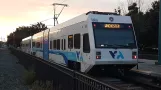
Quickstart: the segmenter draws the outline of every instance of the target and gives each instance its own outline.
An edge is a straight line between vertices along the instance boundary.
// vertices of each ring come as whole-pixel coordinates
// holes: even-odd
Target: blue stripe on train
[[[33,51],[38,51],[43,52],[43,49],[39,48],[33,48]]]
[[[68,64],[68,60],[77,61],[77,58],[76,53],[72,52],[67,52],[54,50],[49,50],[49,54],[53,54],[60,55],[64,58],[65,63]],[[43,52],[43,50],[37,49],[34,50],[37,51]]]

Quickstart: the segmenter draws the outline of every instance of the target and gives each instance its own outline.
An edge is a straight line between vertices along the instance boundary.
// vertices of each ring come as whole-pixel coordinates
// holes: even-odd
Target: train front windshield
[[[118,24],[102,23],[93,23],[93,28],[95,43],[96,48],[109,48],[113,47],[122,48],[136,48],[136,43],[133,29],[132,24]]]

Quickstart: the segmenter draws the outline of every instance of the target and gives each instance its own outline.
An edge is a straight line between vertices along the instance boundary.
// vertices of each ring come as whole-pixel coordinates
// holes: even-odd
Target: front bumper
[[[115,64],[138,64],[138,61],[136,60],[131,60],[129,61],[97,61],[96,60],[95,65],[103,65],[101,64],[105,65],[106,63],[106,65],[110,64],[108,65]]]

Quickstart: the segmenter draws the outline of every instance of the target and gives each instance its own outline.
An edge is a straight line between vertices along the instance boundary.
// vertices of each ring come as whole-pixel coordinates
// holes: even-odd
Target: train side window
[[[42,48],[42,43],[40,41],[40,48]]]
[[[74,48],[76,49],[80,49],[80,40],[81,42],[80,38],[80,34],[75,34],[74,37]]]
[[[37,42],[35,42],[35,48],[37,48]]]
[[[38,42],[38,48],[40,48],[40,42]]]
[[[57,50],[60,50],[60,39],[57,39]]]
[[[31,47],[30,41],[29,40],[29,44],[28,42],[29,46],[30,49]]]
[[[36,42],[36,48],[39,48],[38,42]]]
[[[35,42],[32,42],[32,46],[35,47]]]
[[[35,42],[35,46],[37,49],[37,42]]]
[[[39,44],[39,48],[41,48],[41,42],[39,42],[40,46]]]
[[[83,35],[83,52],[86,53],[90,53],[90,46],[89,41],[89,37],[88,33],[87,33]]]
[[[66,40],[64,38],[64,50],[66,50]]]
[[[39,48],[41,48],[41,42],[39,42]]]
[[[62,38],[61,46],[61,50],[65,50],[63,48],[63,40]]]
[[[40,42],[37,42],[37,48],[40,48]]]
[[[56,49],[54,47],[54,39],[52,42],[52,49]]]
[[[56,45],[56,40],[54,40],[54,48],[56,51],[56,47],[57,43]]]
[[[68,48],[71,49],[73,48],[73,35],[69,35],[68,38]]]
[[[52,41],[50,41],[50,49],[52,49]]]

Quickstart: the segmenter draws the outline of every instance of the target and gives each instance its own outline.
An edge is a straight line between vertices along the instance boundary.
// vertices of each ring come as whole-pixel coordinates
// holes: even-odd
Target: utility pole
[[[62,12],[65,6],[66,7],[69,5],[65,4],[55,3],[51,4],[54,6],[54,19],[53,17],[54,21],[54,26],[55,26],[56,21],[58,25],[58,18]],[[59,13],[60,14],[56,14],[56,8],[57,4],[59,6],[63,6],[63,7]]]
[[[160,4],[159,15],[159,31],[158,44],[158,63],[157,64],[161,65],[161,2],[160,0]]]

